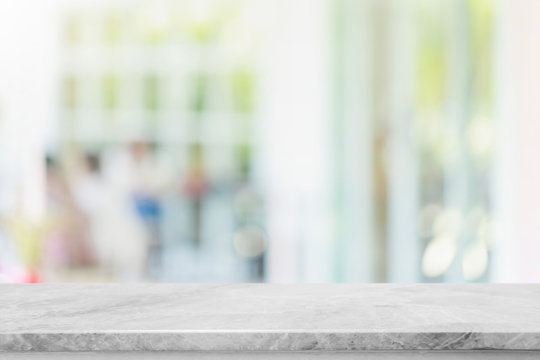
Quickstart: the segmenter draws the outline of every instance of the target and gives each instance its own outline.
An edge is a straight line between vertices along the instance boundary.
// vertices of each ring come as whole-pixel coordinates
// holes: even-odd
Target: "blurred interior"
[[[0,7],[0,282],[125,281],[217,282],[469,282],[540,281],[540,67],[540,2],[500,0],[99,0],[1,1]]]

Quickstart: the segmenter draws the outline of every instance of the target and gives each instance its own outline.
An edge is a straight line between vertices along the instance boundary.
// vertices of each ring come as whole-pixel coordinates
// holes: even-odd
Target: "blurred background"
[[[117,281],[228,282],[540,282],[540,67],[540,2],[531,0],[278,0],[25,0],[0,2],[0,282]]]

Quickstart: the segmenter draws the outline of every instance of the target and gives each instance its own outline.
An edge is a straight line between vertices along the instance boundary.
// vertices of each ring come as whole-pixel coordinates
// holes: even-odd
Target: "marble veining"
[[[292,285],[260,284],[47,284],[28,285],[0,284],[0,352],[36,351],[282,351],[365,351],[422,350],[540,350],[540,285],[484,284],[296,284]]]

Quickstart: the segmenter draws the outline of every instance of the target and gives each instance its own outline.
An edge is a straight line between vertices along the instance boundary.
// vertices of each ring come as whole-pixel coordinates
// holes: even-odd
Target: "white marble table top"
[[[31,351],[176,351],[193,350],[226,351],[354,351],[375,350],[540,350],[540,285],[481,284],[477,285],[450,284],[317,284],[311,285],[225,284],[50,284],[28,285],[0,284],[0,352]]]

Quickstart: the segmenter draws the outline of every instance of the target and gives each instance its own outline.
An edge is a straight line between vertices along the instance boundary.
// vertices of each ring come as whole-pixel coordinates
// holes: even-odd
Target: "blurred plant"
[[[234,151],[235,149],[235,155],[236,161],[238,165],[238,173],[243,181],[247,181],[249,177],[251,170],[251,147],[247,144],[240,144],[235,146]]]
[[[235,69],[231,75],[232,101],[234,111],[242,113],[248,113],[252,111],[254,107],[255,83],[255,76],[254,72],[246,68]]]
[[[104,75],[102,79],[102,84],[103,104],[104,108],[108,110],[114,110],[118,105],[118,95],[119,91],[118,86],[118,79],[116,75],[110,73]]]
[[[216,37],[221,23],[220,12],[215,3],[211,3],[207,0],[195,0],[189,2],[185,10],[186,11],[185,32],[190,40],[196,43],[202,44],[212,42]]]
[[[22,268],[18,269],[12,269],[14,278],[10,281],[32,283],[39,282],[40,278],[38,270],[41,264],[43,249],[42,242],[42,238],[46,230],[45,224],[36,223],[25,220],[20,216],[2,221],[8,233],[14,241],[15,249],[17,257],[22,263]]]
[[[79,82],[77,78],[73,75],[66,75],[62,81],[62,90],[63,106],[68,109],[74,109],[78,106],[79,86]]]
[[[160,1],[147,1],[141,6],[139,14],[139,26],[142,37],[145,42],[152,45],[158,44],[164,41],[170,33],[170,8],[166,2]]]
[[[417,105],[421,108],[432,108],[440,106],[445,99],[446,87],[446,79],[448,75],[448,38],[448,30],[446,22],[448,17],[441,6],[434,6],[431,1],[423,0],[418,2],[417,24],[418,32],[418,47],[416,69],[416,87],[416,99]]]
[[[154,111],[158,110],[159,106],[159,97],[160,99],[159,88],[160,82],[156,74],[146,74],[143,79],[144,105],[145,109]]]
[[[64,30],[65,42],[70,46],[76,45],[81,42],[82,37],[81,22],[81,16],[76,13],[72,13],[67,15],[65,19],[64,26]]]
[[[116,12],[112,12],[107,14],[104,20],[104,38],[105,42],[109,45],[115,45],[119,43],[121,39],[122,31],[122,24],[121,19]]]
[[[191,81],[192,95],[191,103],[190,107],[193,112],[200,113],[204,111],[208,108],[209,102],[209,80],[208,76],[202,73],[198,73],[192,77]]]
[[[470,118],[467,132],[470,154],[476,162],[476,166],[482,167],[489,164],[491,157],[495,140],[493,116],[493,51],[494,25],[494,2],[487,0],[468,0],[467,7],[470,19],[469,23],[470,39],[468,49],[468,58],[470,71],[469,84],[469,89],[471,100]]]
[[[494,18],[494,1],[488,0],[467,0],[467,7],[470,18],[469,24],[470,28],[470,41],[468,42],[469,64],[471,71],[470,81],[471,93],[476,103],[477,111],[484,111],[492,108],[493,70],[492,62],[493,56]]]

